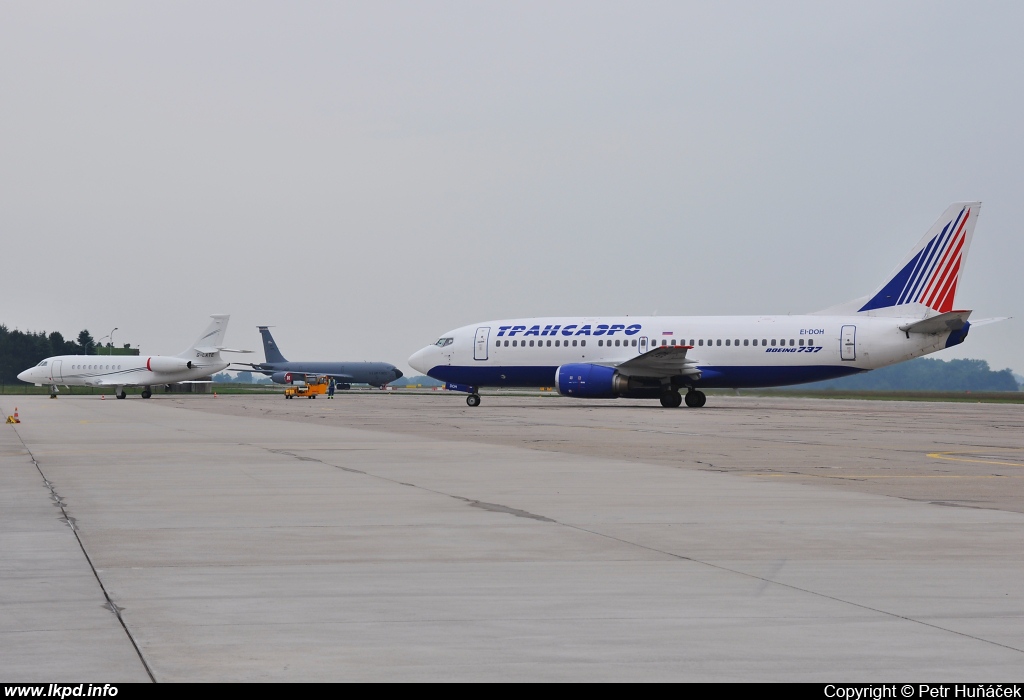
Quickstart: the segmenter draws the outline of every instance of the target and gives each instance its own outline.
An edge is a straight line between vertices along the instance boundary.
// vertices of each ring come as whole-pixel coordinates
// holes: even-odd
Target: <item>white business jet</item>
[[[555,387],[563,395],[580,398],[657,398],[664,407],[702,407],[707,400],[702,388],[741,388],[789,385],[841,377],[904,361],[962,343],[971,327],[969,310],[958,310],[955,304],[958,281],[980,211],[980,201],[952,204],[888,278],[871,295],[806,315],[762,316],[726,316],[527,318],[485,321],[453,330],[409,358],[409,365],[431,377],[448,382],[447,389],[468,392],[467,405],[480,405],[479,387]],[[974,327],[1003,318],[974,322]]]
[[[209,376],[226,368],[230,362],[220,357],[221,352],[247,353],[252,351],[227,349],[222,344],[230,316],[226,314],[212,315],[212,322],[199,338],[186,350],[174,356],[70,355],[51,357],[43,360],[37,365],[18,374],[18,379],[38,386],[50,384],[51,397],[56,397],[59,385],[72,386],[113,387],[118,400],[126,398],[125,386],[143,386],[142,399],[151,398],[153,385],[180,383],[204,383],[200,378]]]

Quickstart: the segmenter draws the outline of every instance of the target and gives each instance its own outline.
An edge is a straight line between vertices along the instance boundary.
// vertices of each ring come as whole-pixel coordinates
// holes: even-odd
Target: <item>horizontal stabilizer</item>
[[[640,355],[615,366],[619,373],[625,376],[660,378],[680,376],[689,376],[699,380],[701,372],[696,366],[697,362],[686,357],[687,350],[692,349],[692,346],[662,346]]]
[[[899,326],[900,330],[907,333],[936,334],[960,330],[965,326],[972,311],[952,311],[911,323]]]
[[[242,353],[252,353],[252,350],[248,350],[232,349],[224,347],[204,346],[194,347],[195,351],[206,354],[214,354],[219,352]]]
[[[990,324],[1012,319],[1012,317],[994,317],[992,318],[981,319],[974,321],[970,322],[972,327],[976,327]]]

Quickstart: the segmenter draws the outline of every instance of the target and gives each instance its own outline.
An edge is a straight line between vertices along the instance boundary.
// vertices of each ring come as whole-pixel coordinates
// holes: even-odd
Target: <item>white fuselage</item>
[[[701,377],[684,383],[696,387],[769,387],[824,380],[885,366],[939,350],[962,341],[968,330],[932,334],[906,333],[898,327],[920,319],[860,315],[852,316],[801,315],[795,316],[530,318],[489,321],[459,328],[446,333],[436,344],[421,349],[409,359],[410,366],[434,378],[470,387],[495,386],[554,386],[557,368],[579,362],[613,367],[662,345],[693,345],[685,357],[696,361]]]
[[[20,380],[38,385],[65,386],[148,386],[197,380],[225,369],[230,363],[221,358],[219,353],[204,353],[196,351],[191,353],[195,357],[174,356],[70,355],[50,357],[17,375]]]

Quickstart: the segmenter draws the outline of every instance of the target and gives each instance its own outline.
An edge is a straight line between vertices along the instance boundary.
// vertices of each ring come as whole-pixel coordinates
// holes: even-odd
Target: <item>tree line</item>
[[[886,391],[1015,391],[1021,390],[1010,368],[993,372],[985,360],[967,359],[957,359],[946,361],[930,358],[920,358],[848,377],[793,387],[799,389]]]
[[[48,357],[58,355],[96,355],[98,348],[107,347],[98,345],[89,331],[84,329],[78,335],[76,340],[66,340],[60,332],[24,332],[17,329],[11,331],[4,325],[0,325],[0,381],[7,383],[17,383],[17,374]]]

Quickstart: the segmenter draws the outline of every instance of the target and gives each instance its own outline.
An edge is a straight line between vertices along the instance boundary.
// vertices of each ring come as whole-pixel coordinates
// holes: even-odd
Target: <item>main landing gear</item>
[[[661,405],[666,408],[674,408],[678,407],[685,401],[686,405],[691,408],[696,408],[703,407],[706,402],[706,396],[703,392],[691,388],[687,392],[684,398],[678,391],[673,388],[665,391],[661,394],[660,399]]]
[[[660,399],[661,405],[666,408],[675,408],[680,406],[682,402],[682,397],[679,392],[673,389],[673,390],[666,391],[661,394]]]
[[[693,408],[698,408],[703,407],[706,403],[706,395],[702,392],[698,390],[690,389],[685,396],[685,402],[688,407]]]
[[[473,407],[479,406],[481,399],[479,395],[475,393],[472,393],[467,397],[466,402],[468,406]]]
[[[149,399],[152,395],[152,391],[150,386],[145,386],[140,396],[144,399]]]

